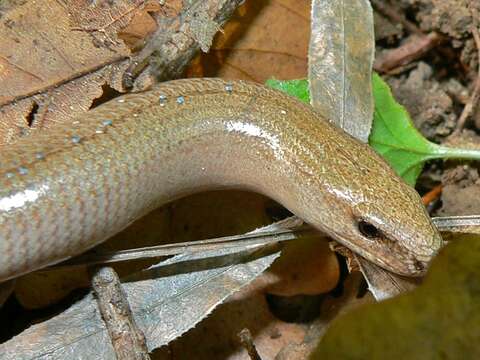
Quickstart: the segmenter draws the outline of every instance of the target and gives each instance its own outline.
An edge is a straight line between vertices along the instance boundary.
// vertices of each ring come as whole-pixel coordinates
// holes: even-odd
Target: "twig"
[[[383,1],[377,0],[371,0],[373,7],[379,12],[394,22],[402,24],[409,33],[412,34],[411,39],[401,46],[395,49],[389,51],[375,61],[374,65],[374,69],[379,72],[385,73],[389,73],[398,67],[402,67],[420,58],[442,42],[443,38],[440,34],[433,32],[425,35],[417,25],[409,21],[395,8]]]
[[[150,360],[143,332],[138,328],[133,317],[125,292],[115,271],[109,267],[103,267],[95,271],[92,277],[92,286],[97,299],[97,304],[107,328],[116,356],[117,360]]]
[[[471,30],[476,46],[477,50],[478,64],[478,71],[473,91],[470,98],[466,104],[458,120],[455,131],[452,134],[452,136],[457,135],[461,132],[465,125],[467,118],[470,116],[477,104],[480,96],[480,35],[478,29],[478,23],[476,15],[471,9],[472,19],[472,30]]]
[[[123,86],[127,89],[133,88],[137,79],[141,78],[141,74],[146,73],[153,76],[158,80],[170,79],[179,76],[187,64],[200,48],[200,44],[194,24],[198,22],[194,14],[205,14],[209,17],[205,20],[205,24],[211,22],[221,26],[232,15],[234,11],[243,1],[241,0],[205,0],[192,2],[187,11],[180,16],[183,21],[170,21],[171,24],[157,29],[153,34],[149,35],[149,39],[141,50],[133,56],[130,66],[125,71],[122,81]],[[137,88],[142,89],[141,84]]]
[[[252,336],[250,332],[247,328],[243,328],[238,335],[240,339],[242,346],[246,349],[249,356],[251,360],[262,360],[260,356],[257,351],[253,341]]]
[[[433,218],[435,224],[439,231],[447,233],[474,234],[480,234],[480,215],[467,215],[465,216],[450,216]]]
[[[67,267],[103,264],[133,260],[175,255],[188,252],[192,253],[224,248],[236,248],[243,249],[257,247],[279,242],[297,239],[302,236],[319,233],[311,227],[300,225],[304,222],[295,217],[292,217],[273,224],[269,226],[266,231],[256,232],[239,235],[218,238],[180,243],[169,244],[112,252],[106,252],[102,253],[90,252],[54,266],[39,270],[45,272]],[[279,224],[277,228],[273,230],[268,230],[268,228],[275,224]]]
[[[409,41],[395,49],[388,51],[381,57],[376,60],[374,64],[374,69],[379,72],[386,73],[399,66],[403,66],[422,57],[429,51],[438,45],[442,41],[442,37],[437,33],[433,32],[426,35],[419,36],[417,35],[412,35]]]

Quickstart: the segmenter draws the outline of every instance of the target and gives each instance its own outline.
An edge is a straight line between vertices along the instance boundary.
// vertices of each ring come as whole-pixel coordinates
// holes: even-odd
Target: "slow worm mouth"
[[[348,238],[337,232],[331,232],[331,236],[340,243],[351,250],[357,255],[362,257],[376,265],[388,271],[402,276],[411,277],[419,277],[425,275],[429,265],[429,261],[425,261],[422,259],[418,259],[414,253],[405,248],[383,250],[381,254],[375,254],[365,246],[363,247],[353,243]],[[388,258],[382,258],[382,255],[386,256]]]

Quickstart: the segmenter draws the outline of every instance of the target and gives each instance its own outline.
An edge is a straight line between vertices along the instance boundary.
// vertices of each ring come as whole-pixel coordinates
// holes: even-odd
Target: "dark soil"
[[[442,36],[443,41],[420,59],[383,75],[388,81],[397,100],[407,108],[417,128],[430,140],[439,143],[450,142],[459,117],[473,90],[474,82],[478,73],[478,52],[471,32],[473,21],[472,15],[477,17],[480,12],[480,2],[457,0],[404,0],[397,2],[381,2],[405,21],[390,18],[380,11],[376,11],[377,54],[380,56],[391,49],[400,46],[408,40],[412,34],[405,22],[409,22],[424,34],[436,32]],[[433,210],[433,215],[480,214],[480,185],[478,169],[476,163],[468,164],[464,162],[438,162],[427,165],[417,185],[420,191],[426,191],[436,183],[441,182],[443,189],[440,201]],[[464,143],[480,148],[480,110],[478,106],[466,122],[465,129],[454,141],[459,148]]]

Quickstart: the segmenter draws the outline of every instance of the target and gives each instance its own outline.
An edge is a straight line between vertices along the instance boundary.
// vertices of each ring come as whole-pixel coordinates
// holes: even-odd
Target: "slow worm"
[[[24,138],[2,150],[0,158],[0,281],[16,277],[78,254],[108,238],[154,208],[187,194],[209,189],[240,188],[262,193],[277,201],[308,223],[326,233],[358,254],[384,268],[400,274],[414,276],[423,274],[429,262],[441,246],[442,240],[425,210],[416,191],[404,183],[372,149],[331,125],[310,107],[280,92],[252,83],[214,79],[189,79],[163,83],[146,92],[122,96],[98,107],[77,118],[72,124]]]

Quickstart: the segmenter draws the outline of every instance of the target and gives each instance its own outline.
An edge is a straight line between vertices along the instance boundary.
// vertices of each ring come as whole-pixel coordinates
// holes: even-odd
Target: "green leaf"
[[[425,161],[435,157],[431,154],[436,154],[438,145],[432,143],[425,139],[414,126],[406,109],[396,102],[387,84],[383,81],[379,75],[373,74],[373,90],[375,105],[373,126],[369,139],[369,144],[388,161],[397,172],[401,176],[411,185],[415,184],[416,180],[422,169]]]
[[[413,187],[426,161],[438,158],[451,158],[480,159],[480,151],[473,149],[461,149],[438,145],[431,142],[424,138],[415,127],[408,113],[405,108],[396,102],[388,86],[379,75],[373,74],[373,92],[375,104],[374,119],[371,133],[369,139],[369,144],[379,153],[383,156],[403,179]]]
[[[296,97],[302,101],[306,103],[310,103],[310,97],[308,85],[308,81],[306,79],[290,80],[284,80],[270,79],[266,81],[266,85],[270,87],[275,89],[280,90],[292,96]]]

